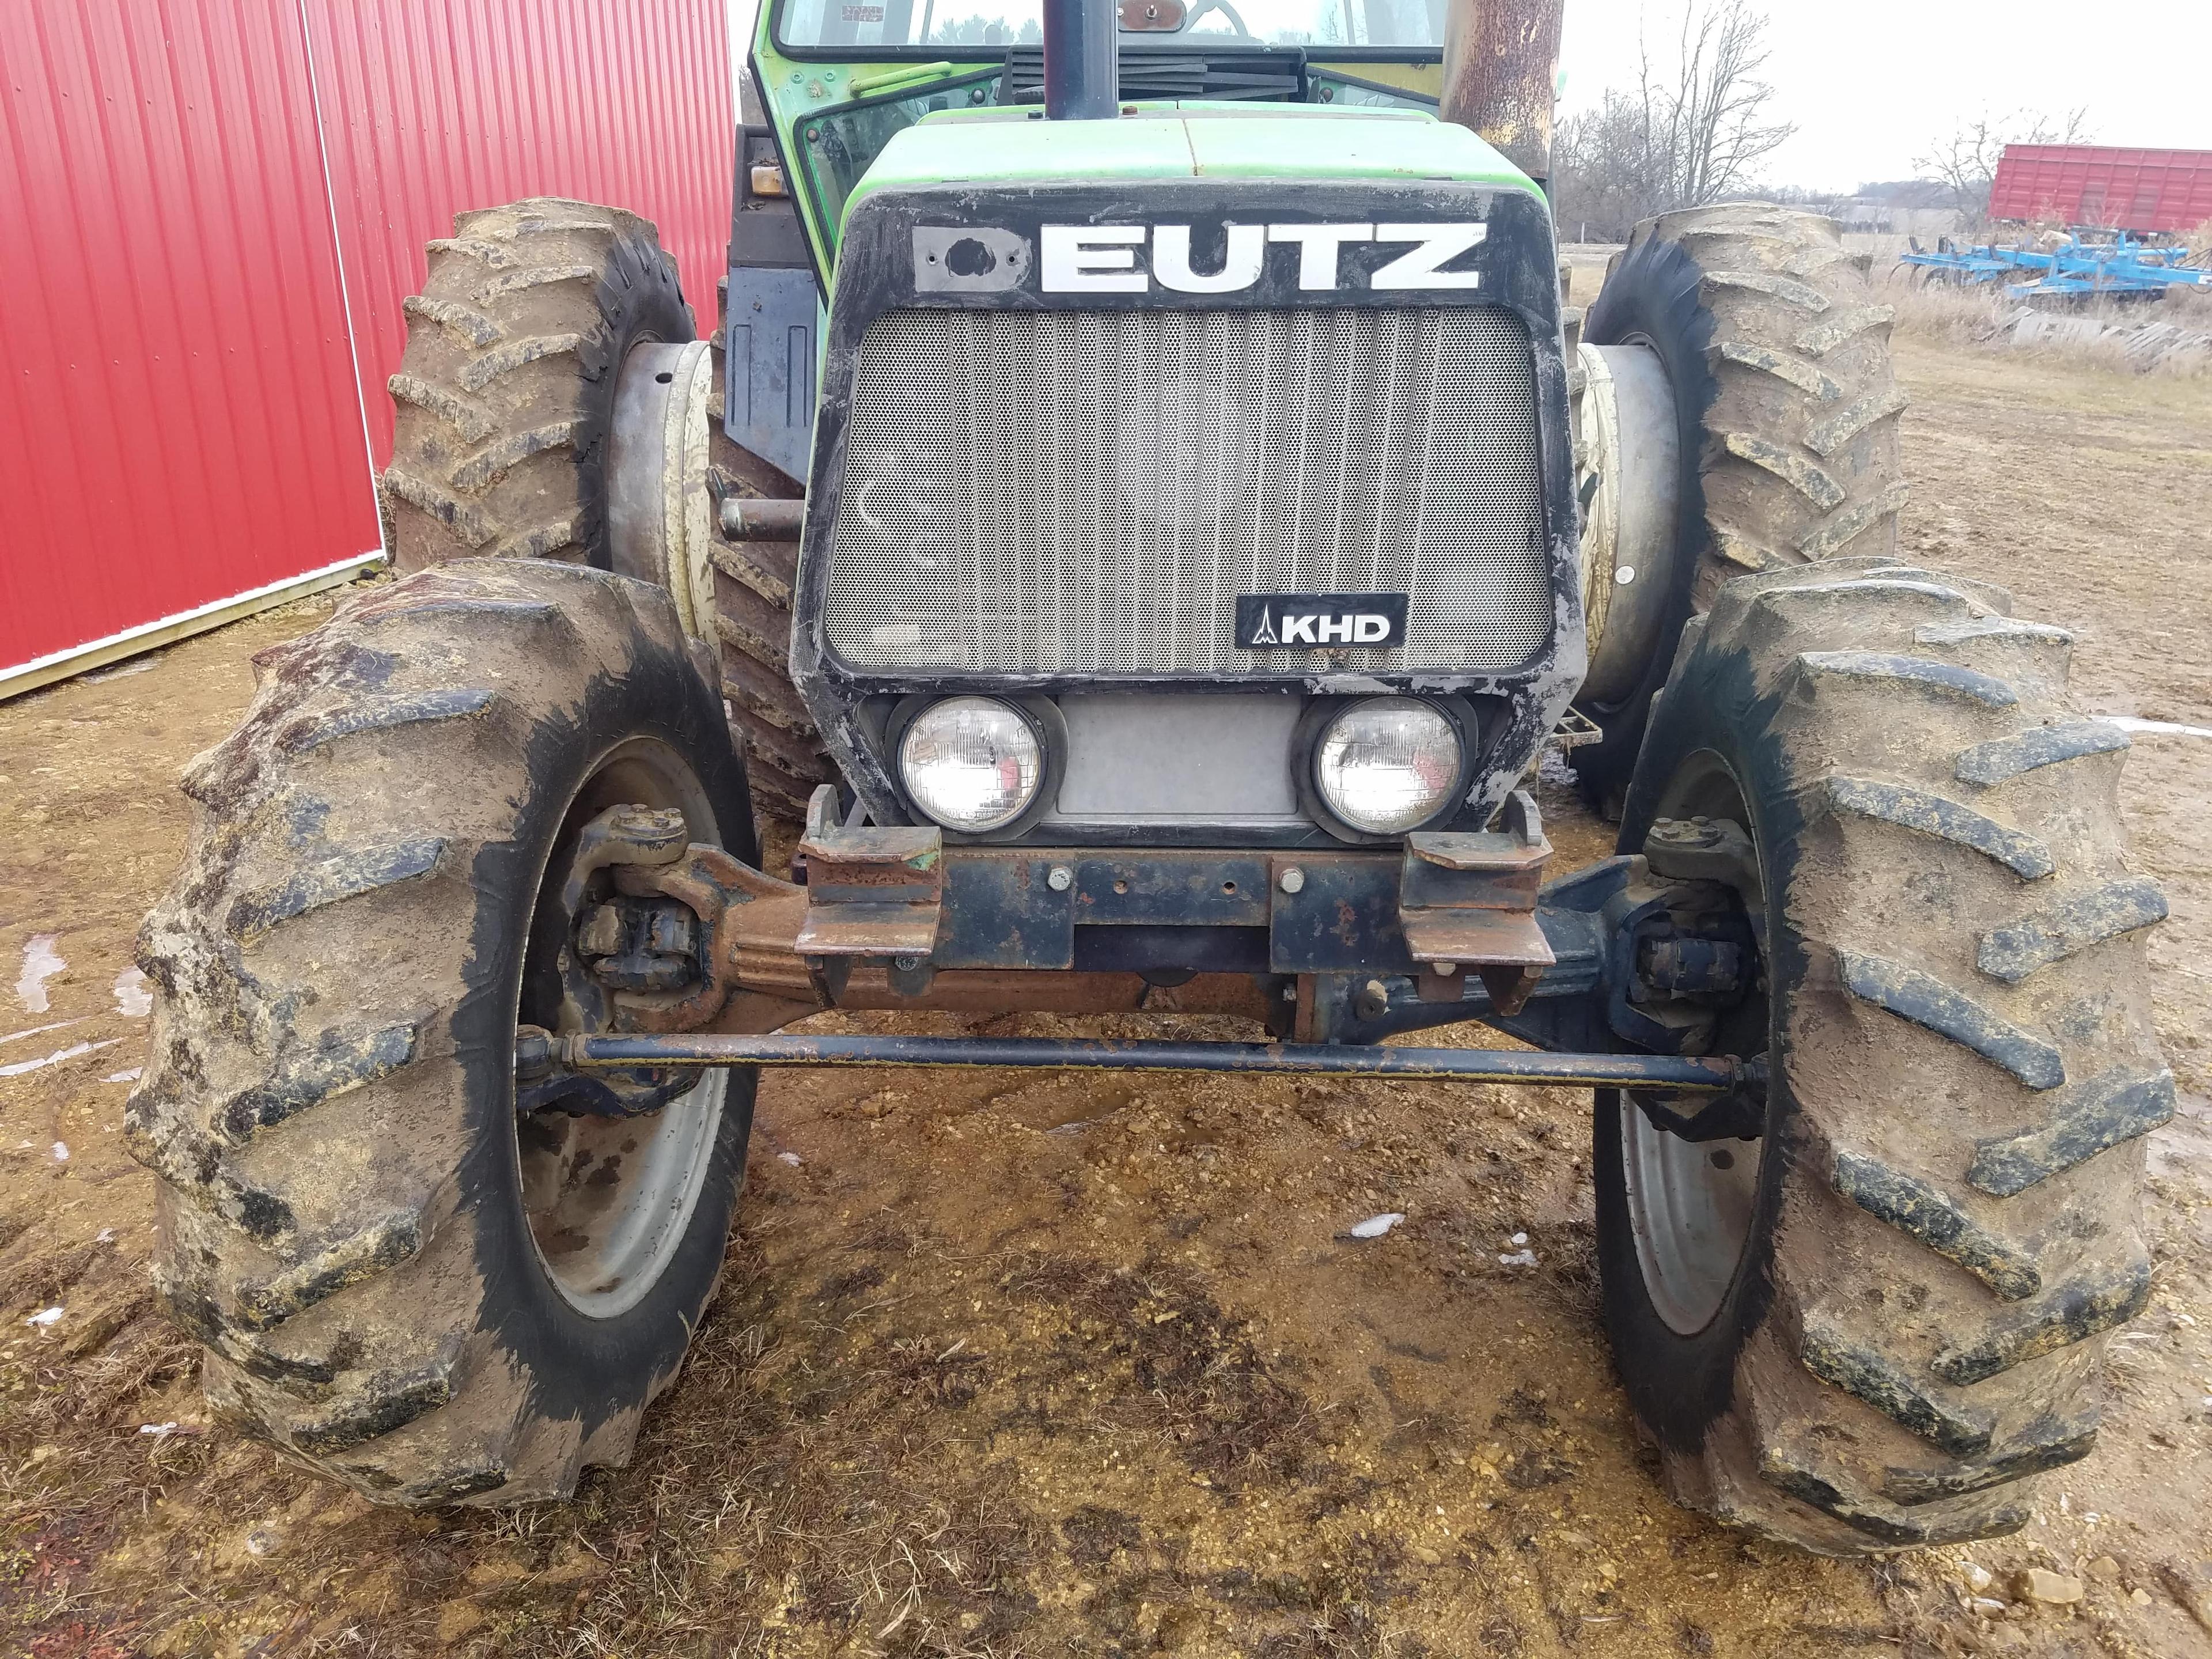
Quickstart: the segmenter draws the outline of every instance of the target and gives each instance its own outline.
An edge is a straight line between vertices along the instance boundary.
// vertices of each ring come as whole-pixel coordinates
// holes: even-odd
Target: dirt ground
[[[311,601],[0,709],[0,1650],[61,1655],[817,1655],[1686,1656],[2212,1654],[2212,740],[2139,736],[2125,784],[2137,865],[2165,883],[2174,917],[2153,939],[2160,1030],[2182,1087],[2182,1115],[2153,1142],[2154,1304],[2116,1348],[2104,1438],[2018,1538],[1984,1547],[1838,1564],[1753,1542],[1668,1505],[1632,1430],[1595,1316],[1586,1095],[1383,1083],[850,1073],[769,1077],[724,1282],[683,1379],[653,1411],[631,1468],[592,1475],[574,1504],[514,1513],[378,1511],[207,1423],[188,1346],[148,1315],[149,1178],[123,1155],[119,1121],[145,1025],[130,942],[182,845],[181,765],[228,730],[249,699],[251,653],[325,615]],[[1909,552],[2014,587],[2022,612],[2077,629],[2079,690],[2096,710],[2212,726],[2212,398],[2201,384],[2126,380],[1900,343],[1913,486]],[[1553,791],[1547,803],[1565,865],[1610,850],[1604,831]],[[2018,1600],[2015,1575],[2032,1565],[2081,1575],[2087,1596],[2071,1607]],[[1352,1224],[1391,1209],[1409,1218],[1384,1238],[1352,1240]],[[988,1030],[1135,1029],[1007,1019]],[[1501,1264],[1525,1232],[1535,1265]]]

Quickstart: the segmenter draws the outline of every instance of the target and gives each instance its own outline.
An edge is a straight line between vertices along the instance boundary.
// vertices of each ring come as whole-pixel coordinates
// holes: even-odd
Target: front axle
[[[817,1066],[1057,1067],[1072,1069],[1386,1076],[1541,1085],[1653,1089],[1673,1092],[1727,1093],[1750,1080],[1750,1066],[1735,1058],[1631,1054],[1562,1054],[1484,1049],[1410,1048],[1330,1044],[828,1035],[692,1033],[665,1036],[580,1036],[555,1039],[526,1034],[524,1042],[547,1062],[577,1069],[710,1067],[738,1065]]]

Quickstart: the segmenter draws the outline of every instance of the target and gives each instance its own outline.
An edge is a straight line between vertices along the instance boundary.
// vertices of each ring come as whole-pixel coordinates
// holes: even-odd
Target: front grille
[[[1326,665],[1503,672],[1525,666],[1548,641],[1553,606],[1544,532],[1531,343],[1516,315],[1498,307],[1395,310],[889,313],[870,325],[857,363],[824,607],[828,643],[853,668],[1003,674],[1289,676]],[[1237,649],[1232,641],[1235,595],[1364,591],[1411,595],[1405,645],[1387,650]]]

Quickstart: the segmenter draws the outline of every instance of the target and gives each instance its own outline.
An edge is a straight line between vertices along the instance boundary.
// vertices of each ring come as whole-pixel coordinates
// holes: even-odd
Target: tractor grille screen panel
[[[857,365],[825,605],[828,641],[854,668],[1005,674],[1291,676],[1331,665],[1510,672],[1547,645],[1553,617],[1543,520],[1532,350],[1524,325],[1509,310],[891,312],[870,326]],[[1388,649],[1237,649],[1232,617],[1238,594],[1368,592],[1410,595],[1405,643]]]

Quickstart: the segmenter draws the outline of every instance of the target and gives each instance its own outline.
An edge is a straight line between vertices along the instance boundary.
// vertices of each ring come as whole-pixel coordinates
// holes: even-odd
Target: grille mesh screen
[[[910,311],[885,313],[866,332],[857,366],[825,609],[829,642],[854,667],[1018,673],[1292,675],[1327,665],[1510,672],[1540,652],[1552,628],[1531,351],[1525,328],[1510,311],[1480,309],[1063,312]],[[1406,644],[1392,648],[1239,650],[1233,644],[1234,595],[1303,592],[1409,593]]]

